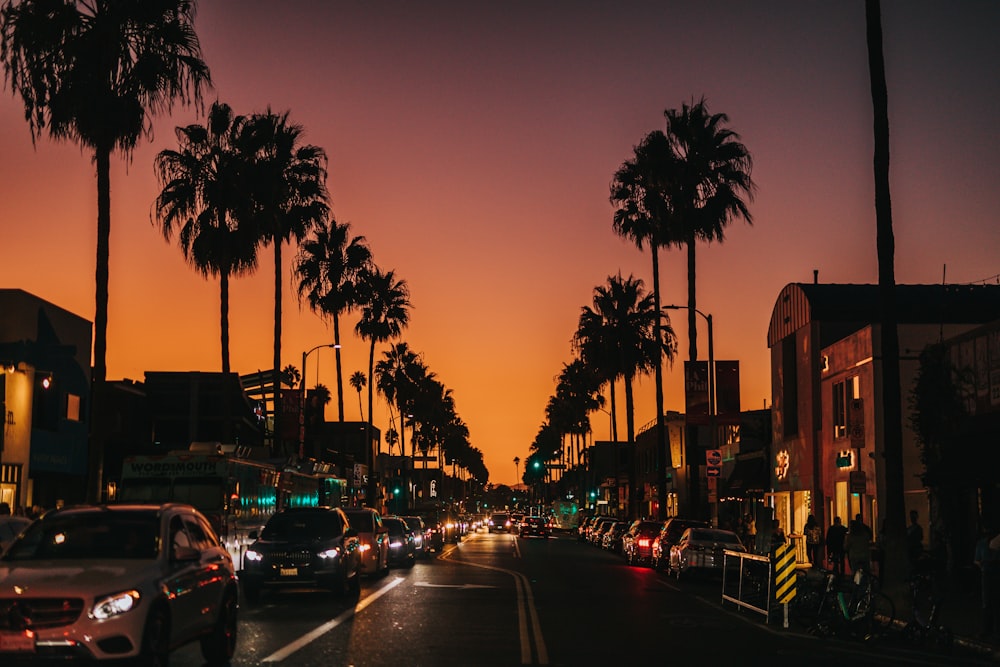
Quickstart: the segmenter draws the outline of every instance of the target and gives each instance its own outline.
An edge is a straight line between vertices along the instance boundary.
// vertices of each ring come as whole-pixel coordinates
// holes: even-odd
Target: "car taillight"
[[[638,546],[641,547],[649,547],[650,545],[650,540],[647,538],[639,538],[638,541]]]

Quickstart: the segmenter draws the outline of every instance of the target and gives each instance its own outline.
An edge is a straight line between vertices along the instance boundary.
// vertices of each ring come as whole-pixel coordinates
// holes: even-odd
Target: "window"
[[[847,434],[847,404],[846,383],[843,381],[833,383],[833,410],[832,417],[834,434],[834,438],[844,438]]]

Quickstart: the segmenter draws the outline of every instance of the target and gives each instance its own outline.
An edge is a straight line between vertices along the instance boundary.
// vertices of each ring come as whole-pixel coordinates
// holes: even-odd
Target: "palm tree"
[[[426,367],[420,360],[418,355],[409,348],[407,343],[399,342],[383,353],[383,358],[375,365],[375,375],[377,388],[391,406],[395,403],[400,419],[401,445],[401,454],[405,456],[405,429],[407,416],[410,411],[417,387],[422,378],[426,377],[428,372]]]
[[[229,336],[229,277],[252,273],[257,263],[257,236],[248,223],[248,212],[245,207],[245,184],[242,180],[249,157],[240,151],[240,134],[247,122],[243,116],[234,116],[229,105],[216,102],[212,106],[205,126],[195,124],[175,129],[180,149],[160,151],[155,162],[155,170],[162,189],[155,202],[155,214],[165,238],[169,241],[176,229],[183,254],[203,276],[218,276],[220,283],[220,317],[222,373],[230,373]]]
[[[365,420],[363,409],[361,392],[367,384],[367,376],[361,371],[356,371],[350,376],[349,381],[350,385],[357,391],[359,402],[359,412],[361,421]]]
[[[266,113],[253,115],[248,128],[248,146],[254,156],[250,171],[251,185],[247,194],[251,198],[260,239],[274,249],[274,315],[273,370],[275,377],[279,375],[281,344],[282,280],[282,245],[291,240],[301,241],[311,229],[323,223],[329,215],[328,196],[325,183],[327,158],[322,148],[301,143],[303,129],[300,125],[289,123],[289,113],[275,114],[268,109]],[[274,433],[276,439],[279,432],[280,411],[276,409],[274,415]]]
[[[889,173],[889,135],[887,89],[882,42],[880,0],[866,0],[866,32],[874,123],[874,167],[878,270],[881,317],[882,403],[884,414],[883,450],[885,459],[885,485],[886,511],[885,516],[886,546],[891,581],[886,582],[895,587],[903,583],[901,575],[905,570],[905,515],[903,469],[902,407],[898,332],[894,269],[894,236],[892,220]]]
[[[74,141],[93,153],[97,176],[97,237],[92,399],[91,494],[98,500],[102,493],[104,425],[99,418],[106,375],[110,223],[110,161],[112,152],[119,151],[128,159],[142,136],[150,136],[152,115],[171,110],[174,102],[201,104],[203,88],[212,84],[193,26],[195,3],[190,0],[157,0],[126,3],[70,1],[26,0],[18,3],[6,2],[0,10],[0,53],[8,85],[22,100],[33,143],[46,129],[53,139]]]
[[[375,345],[399,336],[408,323],[411,305],[409,301],[409,290],[405,280],[397,279],[393,271],[383,271],[372,265],[361,272],[358,283],[361,300],[361,316],[355,327],[356,333],[363,339],[370,341],[369,368],[368,376],[373,378]],[[375,477],[373,473],[374,458],[372,451],[373,383],[368,383],[368,413],[366,445],[369,469],[369,502],[374,501],[375,489]]]
[[[618,360],[617,372],[623,379],[625,392],[626,412],[627,445],[635,449],[635,426],[632,382],[635,376],[654,370],[663,356],[672,361],[676,353],[676,339],[668,317],[662,310],[658,311],[654,308],[654,295],[646,292],[642,281],[631,276],[626,280],[619,275],[608,278],[607,285],[595,287],[595,310],[584,306],[574,343],[585,359],[588,350],[614,346],[614,355]],[[629,474],[630,517],[636,517],[638,513],[635,458],[633,454]],[[663,457],[661,468],[666,468],[670,458]]]
[[[332,320],[334,333],[339,421],[344,422],[344,413],[340,337],[340,315],[349,312],[358,305],[356,280],[359,272],[371,262],[372,256],[363,236],[350,237],[350,223],[339,223],[331,216],[328,222],[317,226],[310,237],[301,244],[295,265],[295,272],[300,278],[298,292],[300,300],[305,293],[311,309],[322,317],[329,316]]]

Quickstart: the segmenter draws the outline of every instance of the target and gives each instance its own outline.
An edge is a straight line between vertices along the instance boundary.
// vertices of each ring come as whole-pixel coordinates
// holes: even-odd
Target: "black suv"
[[[257,602],[263,589],[276,589],[285,586],[309,586],[329,589],[341,595],[358,595],[360,591],[361,553],[357,534],[340,508],[311,507],[307,508],[290,508],[277,512],[268,520],[259,537],[253,531],[249,536],[255,540],[244,554],[242,570],[239,575],[246,601]]]

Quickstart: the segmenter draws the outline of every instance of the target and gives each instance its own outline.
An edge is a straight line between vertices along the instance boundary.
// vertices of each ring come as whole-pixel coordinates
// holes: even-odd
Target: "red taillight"
[[[647,538],[639,538],[638,541],[638,545],[640,548],[649,547],[650,545],[650,540]]]

